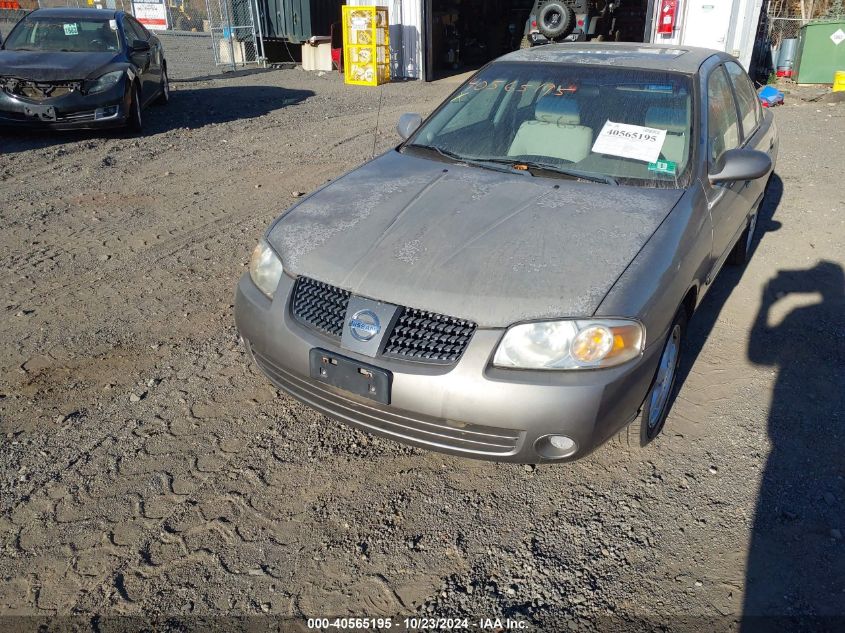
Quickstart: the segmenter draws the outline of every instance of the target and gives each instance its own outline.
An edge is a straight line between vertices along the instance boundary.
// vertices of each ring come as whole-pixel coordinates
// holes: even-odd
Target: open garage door
[[[518,48],[555,42],[606,40],[637,42],[650,41],[654,0],[497,0],[425,0],[423,7],[423,18],[425,41],[425,79],[430,80],[477,68],[489,61]]]

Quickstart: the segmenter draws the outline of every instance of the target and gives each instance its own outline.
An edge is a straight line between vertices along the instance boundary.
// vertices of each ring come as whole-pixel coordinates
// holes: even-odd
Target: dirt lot
[[[793,96],[776,113],[782,136],[781,156],[763,212],[755,255],[745,272],[726,269],[691,325],[685,381],[663,436],[643,454],[630,456],[611,446],[574,465],[527,467],[468,461],[411,449],[346,428],[279,394],[245,359],[232,318],[233,289],[263,228],[294,199],[364,160],[373,150],[379,90],[345,88],[335,74],[319,77],[293,69],[178,85],[170,106],[148,110],[144,138],[115,135],[0,136],[0,296],[0,615],[101,614],[89,626],[98,631],[108,616],[288,615],[303,616],[431,614],[517,617],[539,630],[669,627],[689,628],[729,628],[740,614],[845,616],[845,388],[845,193],[841,153],[845,143],[845,105],[806,103]],[[456,84],[386,85],[376,144],[381,150],[396,142],[393,126],[402,111],[430,111]],[[26,621],[4,617],[0,629]]]

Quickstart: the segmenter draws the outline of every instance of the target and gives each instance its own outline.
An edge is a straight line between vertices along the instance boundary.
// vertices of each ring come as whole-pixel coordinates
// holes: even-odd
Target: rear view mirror
[[[758,179],[768,174],[772,167],[771,158],[766,153],[754,150],[740,149],[733,149],[724,152],[709,175],[709,181],[713,184],[717,184]]]
[[[150,51],[151,48],[149,42],[142,40],[137,39],[132,42],[131,50],[134,52],[145,52]]]
[[[403,140],[407,140],[420,126],[422,123],[422,118],[419,114],[411,113],[405,113],[400,118],[397,125],[397,132]]]

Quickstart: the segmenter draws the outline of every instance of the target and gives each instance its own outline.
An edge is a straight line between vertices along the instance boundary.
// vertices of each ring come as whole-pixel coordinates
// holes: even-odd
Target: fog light
[[[115,105],[111,106],[100,108],[95,109],[95,120],[107,119],[117,117],[119,107]]]
[[[535,443],[535,449],[540,456],[548,460],[561,459],[570,457],[576,453],[578,449],[577,443],[572,439],[566,436],[560,435],[549,435],[539,438]]]
[[[573,449],[576,445],[574,441],[570,438],[565,436],[551,436],[549,439],[551,445],[557,449],[562,451],[567,452]]]

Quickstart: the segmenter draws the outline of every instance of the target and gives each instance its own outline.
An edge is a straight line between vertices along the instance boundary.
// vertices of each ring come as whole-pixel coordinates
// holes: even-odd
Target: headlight
[[[88,85],[87,92],[90,94],[104,92],[119,82],[124,75],[124,71],[112,71],[103,75]]]
[[[283,271],[283,267],[281,262],[267,242],[262,239],[254,250],[251,257],[249,267],[250,277],[255,284],[268,298],[272,298],[280,280]]]
[[[592,320],[564,320],[528,323],[511,326],[498,346],[493,362],[495,366],[505,368],[538,369],[576,369],[609,367],[621,364],[639,356],[643,350],[645,339],[644,327],[637,321],[625,319],[596,319]]]

